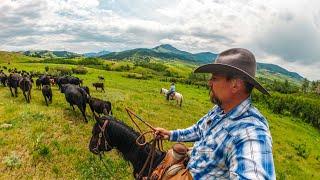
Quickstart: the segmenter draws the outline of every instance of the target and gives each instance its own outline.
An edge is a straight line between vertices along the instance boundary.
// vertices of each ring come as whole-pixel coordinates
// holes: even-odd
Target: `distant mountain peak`
[[[178,49],[169,44],[162,44],[158,46],[157,46],[154,48],[152,49],[157,49],[161,48],[171,51],[180,51]]]

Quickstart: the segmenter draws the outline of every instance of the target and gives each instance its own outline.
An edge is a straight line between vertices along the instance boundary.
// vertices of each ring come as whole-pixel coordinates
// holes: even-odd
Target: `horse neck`
[[[148,142],[145,146],[140,146],[136,144],[136,139],[137,139],[139,135],[140,134],[136,132],[131,128],[122,123],[111,121],[110,125],[108,127],[107,132],[110,138],[111,144],[121,153],[125,160],[129,161],[132,165],[134,169],[134,174],[139,173],[147,159],[149,151],[150,151],[151,146]],[[156,150],[155,154],[154,163],[153,167],[155,167],[161,162],[165,155],[166,154],[158,150]],[[148,168],[146,168],[143,175],[147,175]]]

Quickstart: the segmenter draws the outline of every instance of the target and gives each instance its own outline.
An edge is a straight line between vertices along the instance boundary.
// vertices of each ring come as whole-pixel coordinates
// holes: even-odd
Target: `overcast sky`
[[[273,63],[295,72],[311,80],[320,80],[320,0],[314,0],[197,0],[183,0],[179,1],[171,0],[58,0],[1,0],[0,7],[0,50],[10,51],[47,49],[52,50],[66,50],[80,53],[89,52],[97,52],[102,50],[119,51],[141,47],[150,48],[162,44],[170,44],[180,49],[194,53],[205,51],[217,53],[232,47],[240,47],[249,49],[254,53],[258,62]]]

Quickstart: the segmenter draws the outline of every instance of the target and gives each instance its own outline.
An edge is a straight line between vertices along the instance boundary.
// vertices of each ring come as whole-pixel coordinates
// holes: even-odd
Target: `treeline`
[[[263,95],[260,93],[253,93],[252,96],[253,101],[266,105],[268,109],[269,109],[273,112],[279,114],[288,114],[294,117],[300,118],[306,122],[307,123],[311,124],[315,127],[319,129],[320,129],[320,102],[319,98],[315,98],[313,99],[306,97],[304,97],[298,94],[282,94],[275,92],[273,92],[271,96],[267,96]]]

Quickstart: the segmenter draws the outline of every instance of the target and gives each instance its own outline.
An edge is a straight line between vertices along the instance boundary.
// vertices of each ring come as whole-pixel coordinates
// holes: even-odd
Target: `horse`
[[[176,100],[177,104],[179,104],[180,108],[182,106],[183,96],[181,93],[175,92],[174,93],[170,95],[169,99],[174,100]],[[168,92],[168,90],[164,88],[161,88],[160,90],[160,94],[164,94],[164,96],[166,96]]]
[[[133,174],[135,178],[140,179],[136,176],[141,173],[140,172],[144,166],[146,160],[151,149],[151,143],[146,143],[145,145],[141,146],[136,143],[136,141],[140,134],[124,123],[116,119],[111,116],[107,116],[99,117],[94,114],[96,122],[92,130],[92,136],[89,145],[89,149],[92,153],[97,155],[101,154],[105,151],[109,151],[114,148],[118,150],[124,159],[132,164],[133,168]],[[165,157],[166,153],[161,151],[156,148],[154,154],[154,160],[151,169],[154,170],[162,161]],[[148,176],[149,172],[149,168],[144,168],[143,172],[140,174],[144,177]],[[143,143],[144,139],[140,139],[139,143]]]
[[[19,86],[22,91],[27,103],[30,103],[31,95],[32,83],[30,79],[28,78],[30,77],[22,77],[24,78],[20,79],[19,84]]]

